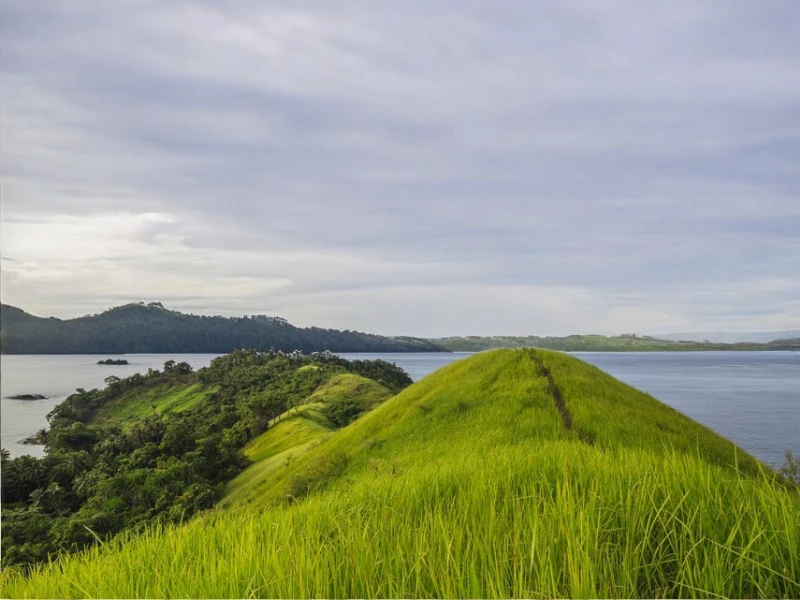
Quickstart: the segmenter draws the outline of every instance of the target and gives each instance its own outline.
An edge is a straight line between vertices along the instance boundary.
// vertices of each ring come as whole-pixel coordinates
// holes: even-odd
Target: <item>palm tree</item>
[[[91,494],[92,488],[95,482],[95,478],[91,471],[79,473],[75,478],[72,483],[73,490],[78,497],[82,498],[86,498]]]
[[[20,478],[23,481],[30,483],[37,483],[43,473],[43,466],[39,460],[34,458],[29,455],[23,455],[17,459]]]
[[[50,483],[44,492],[43,496],[47,498],[49,505],[51,502],[59,516],[61,513],[61,501],[65,495],[64,488],[54,481]]]
[[[44,491],[40,488],[35,490],[31,493],[29,497],[31,501],[31,506],[34,508],[38,508],[40,505],[44,495]]]
[[[89,455],[84,451],[79,452],[71,452],[63,456],[62,460],[58,466],[58,470],[71,478],[73,478],[84,469],[89,461]]]

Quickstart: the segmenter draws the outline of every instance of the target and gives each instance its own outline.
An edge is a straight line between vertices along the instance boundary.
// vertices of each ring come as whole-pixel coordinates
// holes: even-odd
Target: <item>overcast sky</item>
[[[200,314],[280,314],[295,323],[408,335],[543,334],[797,329],[800,319],[800,1],[641,1],[307,1],[3,0],[0,27],[2,103],[2,300],[39,315],[77,316],[132,301],[161,301],[168,307]]]

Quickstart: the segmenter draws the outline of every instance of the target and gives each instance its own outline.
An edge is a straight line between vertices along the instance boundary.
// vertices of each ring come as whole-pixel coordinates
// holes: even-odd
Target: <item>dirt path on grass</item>
[[[553,399],[560,414],[565,427],[568,431],[573,429],[572,417],[564,401],[561,391],[557,385],[551,372],[545,365],[541,357],[533,350],[531,356],[533,361],[537,366],[540,376],[546,379],[548,386],[548,391]]]

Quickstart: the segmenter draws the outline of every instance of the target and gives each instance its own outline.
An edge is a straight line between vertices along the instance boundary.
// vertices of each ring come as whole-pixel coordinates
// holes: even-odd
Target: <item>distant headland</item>
[[[234,317],[193,315],[167,309],[159,302],[126,304],[101,313],[72,319],[45,318],[32,315],[16,307],[3,304],[0,308],[0,340],[2,352],[8,354],[113,354],[150,353],[225,353],[242,348],[264,351],[299,351],[306,353],[328,350],[334,352],[449,352],[444,347],[427,340],[408,337],[389,337],[348,330],[344,331],[314,327],[299,328],[280,317],[261,315]]]

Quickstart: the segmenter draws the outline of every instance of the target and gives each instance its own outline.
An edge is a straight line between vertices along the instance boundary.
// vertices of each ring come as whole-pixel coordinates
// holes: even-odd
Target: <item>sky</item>
[[[75,317],[133,301],[162,301],[168,308],[200,314],[269,314],[299,324],[418,336],[777,330],[800,328],[800,18],[797,0],[551,1],[311,1],[3,0],[0,10],[0,164],[2,300],[40,316]]]

